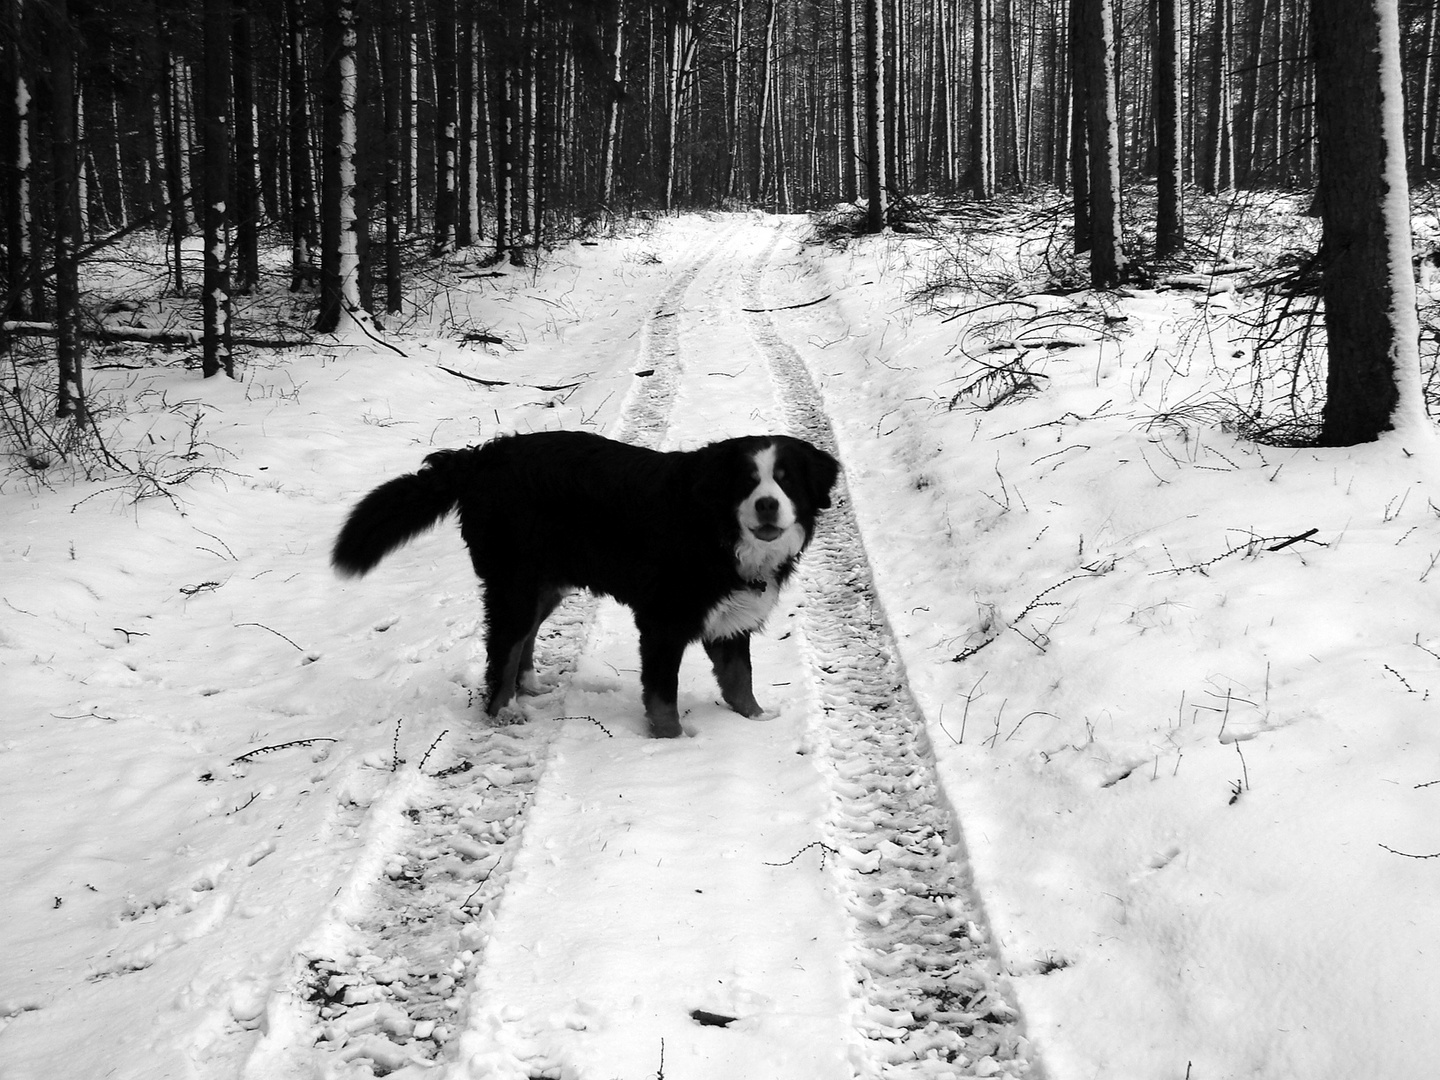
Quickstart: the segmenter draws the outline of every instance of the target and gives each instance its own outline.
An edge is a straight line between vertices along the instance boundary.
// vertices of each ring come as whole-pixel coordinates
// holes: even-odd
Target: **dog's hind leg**
[[[520,694],[531,695],[538,694],[542,690],[535,675],[534,666],[534,649],[539,629],[565,596],[565,589],[554,588],[542,592],[539,601],[535,620],[530,632],[523,643],[517,669],[516,688]]]
[[[703,645],[710,659],[723,699],[729,707],[742,715],[753,718],[764,715],[764,710],[755,699],[753,691],[749,632],[743,632],[732,637],[704,641]]]
[[[537,589],[526,584],[511,581],[502,583],[486,582],[485,606],[487,618],[486,713],[493,718],[515,697],[522,661],[538,625],[536,614],[541,607]]]
[[[640,641],[642,700],[652,736],[659,738],[674,738],[682,734],[677,706],[679,669],[687,643],[686,636],[667,626],[642,623],[637,617]]]

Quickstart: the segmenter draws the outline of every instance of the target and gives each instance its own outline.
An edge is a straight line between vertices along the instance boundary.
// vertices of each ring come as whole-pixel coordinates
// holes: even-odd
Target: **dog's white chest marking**
[[[706,616],[703,632],[704,639],[711,641],[732,637],[745,632],[759,629],[774,609],[779,599],[779,588],[774,580],[766,580],[761,588],[747,588],[734,591],[721,599]]]

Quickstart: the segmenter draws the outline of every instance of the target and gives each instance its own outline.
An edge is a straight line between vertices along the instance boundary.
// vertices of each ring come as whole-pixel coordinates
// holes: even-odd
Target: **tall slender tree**
[[[232,120],[231,89],[232,12],[229,0],[205,0],[203,19],[204,66],[202,96],[203,120],[203,190],[202,373],[209,378],[220,372],[233,376],[230,321],[230,274],[231,248],[230,225],[231,177],[230,133]]]
[[[1156,256],[1166,259],[1178,252],[1184,244],[1184,221],[1182,203],[1182,157],[1180,113],[1181,89],[1179,54],[1180,37],[1176,9],[1177,0],[1152,0],[1156,39],[1154,53],[1155,138],[1157,166],[1157,201]]]
[[[1373,440],[1400,421],[1416,432],[1423,427],[1415,289],[1411,266],[1411,240],[1397,0],[1312,0],[1319,169],[1318,203],[1323,222],[1321,256],[1328,359],[1327,392],[1319,441],[1324,445],[1349,445]]]
[[[865,164],[867,203],[866,229],[870,232],[881,232],[886,228],[888,217],[888,184],[885,136],[884,52],[882,0],[860,0],[863,4],[863,15],[865,27],[864,66],[866,129]]]
[[[0,0],[0,94],[4,95],[0,103],[0,198],[4,219],[3,233],[6,255],[3,297],[6,301],[0,308],[0,319],[23,319],[31,314],[26,300],[34,271],[32,250],[33,210],[31,203],[31,118],[32,80],[26,52],[21,46],[25,23],[24,0]]]
[[[1081,0],[1081,55],[1076,64],[1077,73],[1083,72],[1088,163],[1090,242],[1090,280],[1095,288],[1108,288],[1120,283],[1126,263],[1121,240],[1120,197],[1120,143],[1116,103],[1114,18],[1111,0]]]
[[[81,165],[77,143],[75,31],[66,0],[50,0],[46,27],[52,140],[53,244],[55,271],[54,318],[57,330],[57,359],[58,363],[57,416],[70,418],[78,425],[89,424],[83,377],[83,356],[79,331],[79,251],[81,236],[79,189]]]
[[[324,159],[321,212],[321,303],[316,328],[324,333],[339,330],[347,320],[362,319],[356,190],[358,83],[356,14],[353,0],[326,0],[322,7],[322,38],[324,58],[323,131]]]

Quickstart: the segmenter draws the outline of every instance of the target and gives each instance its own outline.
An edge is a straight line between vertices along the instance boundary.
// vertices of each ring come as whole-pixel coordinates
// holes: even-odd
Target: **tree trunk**
[[[602,160],[601,200],[604,205],[610,206],[614,198],[615,182],[615,164],[619,135],[619,120],[621,101],[625,95],[624,74],[624,57],[626,22],[626,0],[613,0],[615,7],[611,36],[604,134],[601,154]]]
[[[888,216],[888,178],[886,172],[884,89],[884,48],[881,0],[860,0],[864,5],[863,15],[865,24],[864,59],[866,129],[865,167],[868,204],[867,208],[866,231],[874,233],[882,232],[886,228]]]
[[[1089,171],[1090,154],[1086,120],[1088,67],[1086,62],[1083,26],[1085,0],[1068,0],[1069,11],[1068,30],[1071,85],[1068,110],[1070,139],[1069,167],[1073,223],[1074,249],[1077,254],[1089,251],[1092,244],[1092,228]]]
[[[1232,43],[1230,8],[1234,0],[1215,0],[1210,43],[1210,60],[1211,78],[1208,115],[1206,121],[1206,165],[1203,187],[1208,195],[1234,187],[1233,140],[1230,80],[1230,55]],[[1370,0],[1355,0],[1366,4]]]
[[[347,319],[357,319],[361,313],[359,252],[357,238],[356,173],[358,72],[356,22],[353,0],[326,0],[323,7],[324,103],[323,115],[324,149],[321,220],[321,300],[316,329],[322,332],[337,332]]]
[[[754,159],[751,193],[752,202],[759,204],[769,180],[772,169],[769,159],[767,132],[770,126],[770,115],[773,83],[772,74],[775,46],[776,0],[767,0],[767,8],[761,68],[757,83],[760,95],[755,136]]]
[[[1114,21],[1111,0],[1082,0],[1082,21],[1083,67],[1085,75],[1086,125],[1091,236],[1090,251],[1090,279],[1093,288],[1110,288],[1120,283],[1125,263],[1121,242],[1120,203],[1119,141],[1116,103]]]
[[[858,121],[858,101],[863,95],[856,90],[860,83],[856,61],[855,6],[856,0],[843,0],[841,7],[841,66],[840,77],[842,85],[841,146],[841,195],[846,202],[855,202],[859,196],[859,180],[857,168],[861,159],[860,136],[860,125]]]
[[[291,214],[291,291],[297,291],[306,283],[318,279],[313,255],[317,239],[317,216],[314,181],[311,165],[309,103],[304,60],[305,55],[301,0],[287,0],[287,83],[289,90],[289,111],[287,127]]]
[[[994,131],[995,107],[993,51],[992,42],[993,0],[973,0],[973,27],[971,126],[971,187],[976,200],[988,201],[994,193],[995,174],[994,153]]]
[[[25,319],[32,316],[26,298],[34,269],[31,244],[32,227],[30,139],[31,131],[31,83],[27,56],[21,45],[24,22],[23,0],[0,0],[0,70],[3,74],[4,105],[0,107],[0,173],[4,186],[0,196],[0,206],[4,207],[4,238],[6,255],[3,304],[0,308],[0,319]]]
[[[734,198],[740,183],[740,170],[741,124],[742,56],[744,40],[744,21],[746,0],[736,0],[729,52],[726,91],[727,154],[724,194],[726,198]],[[619,57],[617,52],[616,63],[618,68]]]
[[[204,68],[202,89],[203,193],[202,373],[208,378],[222,372],[233,377],[233,362],[230,345],[230,156],[232,14],[229,0],[205,0],[203,15]]]
[[[1184,244],[1180,126],[1180,101],[1179,38],[1176,8],[1177,0],[1154,0],[1157,38],[1154,53],[1154,83],[1157,166],[1157,223],[1156,256],[1162,259],[1175,255]]]
[[[435,84],[435,144],[436,182],[434,216],[434,252],[439,253],[454,251],[456,240],[457,186],[456,13],[455,0],[436,0],[433,45]]]
[[[401,228],[405,210],[402,180],[404,153],[402,118],[404,81],[402,73],[408,59],[402,12],[382,17],[379,28],[381,60],[383,67],[384,190],[386,311],[395,315],[403,310],[403,285],[401,269]]]
[[[233,47],[234,130],[235,152],[234,173],[235,279],[233,285],[235,293],[249,293],[259,283],[259,263],[260,187],[258,169],[258,140],[252,52],[250,0],[234,0]],[[208,70],[204,77],[211,78]]]
[[[1316,78],[1315,110],[1320,156],[1317,198],[1323,221],[1321,253],[1328,352],[1327,397],[1322,416],[1321,445],[1340,446],[1372,441],[1402,418],[1409,431],[1428,430],[1421,399],[1416,301],[1412,272],[1408,185],[1406,176],[1397,0],[1311,0]]]
[[[54,197],[55,309],[58,369],[57,416],[72,418],[77,425],[86,425],[89,419],[84,390],[79,325],[78,249],[80,241],[79,176],[80,162],[76,140],[75,61],[75,34],[69,15],[67,0],[53,0],[48,6],[47,51],[49,59],[53,186]]]
[[[185,162],[181,125],[180,75],[172,47],[169,18],[161,12],[157,17],[162,65],[162,105],[165,153],[165,182],[168,205],[169,239],[173,276],[171,283],[176,296],[182,295],[184,287],[183,260],[183,241],[187,234]]]

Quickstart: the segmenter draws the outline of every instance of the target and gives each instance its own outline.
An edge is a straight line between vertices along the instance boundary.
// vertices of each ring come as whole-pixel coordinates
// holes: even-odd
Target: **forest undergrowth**
[[[1129,284],[1110,294],[1089,289],[1086,256],[1075,252],[1070,202],[1058,193],[1016,195],[985,204],[932,201],[905,208],[907,229],[928,239],[929,250],[909,257],[924,260],[923,284],[911,294],[916,304],[948,320],[966,318],[966,330],[956,345],[977,364],[974,376],[946,399],[948,409],[963,405],[987,409],[1038,389],[1044,378],[1035,358],[1101,338],[1123,339],[1127,331],[1117,300],[1140,289],[1169,291],[1194,300],[1173,310],[1181,348],[1172,365],[1206,377],[1204,391],[1162,403],[1146,423],[1186,427],[1218,427],[1260,444],[1297,447],[1317,443],[1326,384],[1326,342],[1318,263],[1320,224],[1306,193],[1271,190],[1205,197],[1193,193],[1187,204],[1187,244],[1180,255],[1158,263],[1142,255],[1129,263]],[[1440,245],[1440,190],[1432,186],[1412,192],[1424,390],[1428,414],[1440,417],[1440,296],[1430,287]],[[1141,253],[1153,250],[1154,187],[1135,186],[1125,205],[1126,242]],[[831,244],[848,242],[851,213],[843,209],[816,216],[815,237]],[[1036,303],[1037,297],[1064,297],[1064,303]]]
[[[1040,389],[1044,356],[1102,337],[1121,339],[1127,333],[1118,300],[1137,289],[1171,290],[1193,300],[1175,308],[1183,364],[1211,364],[1203,391],[1160,403],[1145,424],[1219,427],[1266,445],[1303,446],[1316,442],[1325,387],[1325,335],[1316,262],[1320,229],[1303,192],[1255,191],[1187,199],[1187,246],[1165,263],[1132,259],[1128,284],[1113,294],[1089,289],[1084,254],[1075,254],[1070,200],[1054,190],[1016,193],[986,203],[932,198],[897,199],[891,210],[892,242],[923,283],[911,293],[914,311],[966,322],[956,347],[976,362],[972,376],[939,396],[946,408],[990,408]],[[183,275],[191,284],[177,294],[164,238],[136,234],[95,252],[84,265],[84,356],[89,424],[54,417],[54,347],[48,337],[8,335],[0,343],[0,483],[46,487],[107,478],[132,501],[165,496],[198,473],[224,471],[223,453],[205,437],[206,405],[197,397],[155,387],[144,373],[170,369],[199,372],[199,243],[186,248]],[[378,315],[376,324],[391,340],[438,336],[501,350],[511,347],[502,332],[452,303],[454,288],[470,279],[536,272],[539,266],[495,268],[479,248],[437,258],[419,236],[404,249],[406,296],[400,313]],[[243,383],[251,367],[284,368],[288,350],[324,344],[310,329],[319,300],[314,289],[290,290],[289,247],[277,232],[265,250],[260,284],[235,300],[237,378]],[[1440,298],[1428,287],[1440,244],[1440,189],[1429,186],[1412,192],[1426,406],[1432,417],[1440,414]],[[571,242],[588,244],[648,234],[655,216],[637,213],[578,222]],[[811,242],[841,246],[853,242],[864,211],[846,204],[811,216]],[[1130,249],[1146,252],[1153,246],[1153,189],[1136,185],[1124,208]]]

